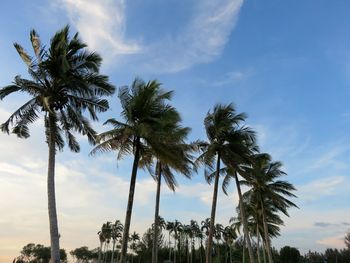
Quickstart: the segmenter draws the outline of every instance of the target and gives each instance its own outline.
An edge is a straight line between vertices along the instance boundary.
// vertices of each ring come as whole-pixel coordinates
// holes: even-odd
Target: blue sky
[[[26,69],[13,47],[12,42],[19,42],[29,50],[29,30],[35,27],[44,43],[48,43],[51,36],[64,25],[70,24],[72,33],[78,31],[91,50],[99,52],[104,58],[103,71],[116,86],[129,85],[136,75],[146,80],[157,79],[168,89],[175,90],[174,103],[181,113],[185,124],[192,128],[190,139],[204,138],[203,119],[208,110],[216,103],[234,102],[238,110],[249,114],[247,124],[257,130],[260,148],[284,163],[289,181],[296,185],[300,210],[291,210],[291,218],[286,218],[281,237],[272,242],[277,247],[288,245],[298,247],[303,253],[309,249],[322,251],[327,247],[343,247],[342,238],[350,225],[349,201],[350,111],[348,104],[350,89],[350,18],[348,14],[350,3],[344,0],[335,1],[315,0],[305,1],[209,0],[163,1],[81,0],[25,1],[2,2],[0,36],[0,86],[8,85],[17,74],[26,75]],[[119,219],[123,220],[131,165],[129,157],[117,164],[113,153],[95,158],[87,156],[91,148],[82,137],[82,153],[76,154],[65,151],[58,156],[57,177],[57,197],[62,247],[69,250],[82,245],[98,246],[97,230],[104,221]],[[27,242],[48,243],[45,181],[47,152],[41,123],[32,126],[32,137],[26,141],[0,134],[0,262],[9,262]],[[167,220],[180,219],[185,222],[191,219],[202,220],[210,215],[211,187],[204,182],[203,174],[199,173],[190,181],[179,179],[181,186],[175,194],[163,189],[161,213]],[[131,229],[141,231],[152,222],[155,185],[147,174],[140,172]],[[220,195],[217,216],[220,222],[226,224],[238,201],[233,185],[229,197]],[[0,123],[26,98],[21,96],[13,96],[0,103]],[[111,110],[100,117],[102,121],[111,116],[119,117],[120,106],[115,96],[110,102]],[[105,130],[101,125],[96,124],[97,130]]]

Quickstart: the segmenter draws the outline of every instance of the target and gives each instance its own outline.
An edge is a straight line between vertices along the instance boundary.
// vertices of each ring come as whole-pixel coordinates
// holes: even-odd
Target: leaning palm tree
[[[105,123],[113,126],[113,129],[103,133],[98,136],[99,145],[94,148],[91,154],[115,150],[118,151],[117,159],[121,159],[128,154],[133,154],[134,158],[131,175],[129,192],[122,243],[121,258],[122,263],[126,262],[127,245],[131,220],[135,189],[137,173],[141,157],[150,150],[158,155],[165,154],[167,148],[163,140],[164,134],[162,128],[169,119],[174,115],[175,109],[167,103],[172,97],[172,91],[168,92],[161,89],[161,84],[154,80],[147,83],[137,78],[133,83],[131,87],[120,87],[118,96],[121,102],[122,110],[121,117],[125,120],[125,124],[115,119],[108,119]]]
[[[214,107],[213,112],[209,112],[204,120],[204,124],[209,142],[197,142],[201,154],[197,159],[197,164],[204,164],[205,168],[205,178],[210,185],[214,180],[214,186],[212,204],[208,242],[206,257],[206,263],[211,263],[212,259],[211,253],[214,230],[217,200],[219,180],[221,172],[221,164],[222,160],[226,165],[231,165],[234,160],[246,160],[251,154],[251,148],[247,146],[254,138],[254,133],[249,129],[240,125],[245,119],[245,114],[237,114],[232,104],[224,105],[219,104]],[[254,258],[251,252],[251,263],[254,263]]]
[[[57,150],[62,150],[65,144],[64,137],[68,143],[69,148],[74,152],[79,152],[80,148],[73,131],[87,136],[92,144],[95,140],[95,132],[90,125],[88,118],[82,114],[87,109],[92,120],[98,120],[97,112],[105,112],[108,108],[108,102],[101,96],[109,96],[113,94],[114,88],[108,81],[108,77],[99,74],[99,70],[102,60],[100,56],[92,52],[88,52],[84,43],[80,41],[77,33],[70,39],[68,25],[55,34],[52,39],[48,51],[43,47],[36,31],[31,30],[30,37],[34,52],[34,57],[30,56],[18,43],[13,44],[27,66],[31,79],[26,79],[16,75],[13,84],[0,89],[0,100],[15,92],[24,92],[32,98],[16,110],[1,126],[2,131],[8,133],[12,132],[22,139],[30,136],[28,126],[34,122],[42,115],[44,115],[46,140],[49,149],[47,187],[48,193],[48,204],[51,250],[51,261],[55,263],[60,261],[59,246],[59,237],[55,191],[55,158]]]
[[[298,207],[293,202],[288,199],[288,197],[297,197],[291,192],[296,190],[294,186],[288,182],[279,180],[278,179],[282,176],[287,174],[281,170],[282,164],[279,162],[272,162],[269,154],[255,154],[253,157],[253,165],[243,167],[242,174],[245,179],[242,183],[250,187],[246,194],[249,198],[251,203],[259,204],[261,211],[264,233],[264,237],[269,263],[273,263],[270,240],[268,222],[271,217],[271,213],[267,212],[270,210],[273,212],[279,211],[283,213],[287,216],[289,216],[287,209],[291,207]]]

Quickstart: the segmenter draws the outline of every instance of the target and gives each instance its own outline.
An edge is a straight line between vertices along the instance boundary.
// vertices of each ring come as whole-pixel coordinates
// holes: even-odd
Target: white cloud
[[[227,73],[220,79],[214,82],[213,85],[218,87],[223,86],[230,84],[239,82],[243,81],[249,77],[252,73],[252,69],[246,69],[248,70],[232,71],[231,71]]]
[[[168,72],[177,72],[191,67],[196,64],[207,63],[211,62],[221,54],[235,25],[243,0],[223,0],[213,1],[209,0],[199,1],[195,1],[194,11],[184,29],[176,35],[170,33],[165,36],[160,35],[158,39],[146,43],[139,43],[125,38],[127,20],[125,16],[126,4],[124,0],[115,0],[117,1],[105,0],[96,1],[90,0],[56,0],[65,8],[72,23],[77,29],[90,48],[101,53],[107,61],[117,55],[123,55],[138,54],[132,57],[138,61],[134,65],[141,66],[144,71],[157,69],[157,71]],[[145,36],[140,36],[141,40]]]
[[[125,0],[117,0],[113,1],[109,0],[101,0],[97,1],[91,0],[59,0],[68,13],[70,19],[77,29],[83,38],[88,44],[89,48],[101,52],[104,58],[107,59],[116,55],[131,54],[140,52],[141,47],[135,42],[125,39]]]
[[[158,43],[155,43],[149,47],[150,57],[154,59],[148,67],[150,69],[157,68],[158,71],[175,72],[183,70],[192,67],[193,65],[211,62],[221,54],[235,25],[243,0],[222,0],[216,1],[206,0],[204,1],[197,1],[192,18],[189,23],[179,35],[166,38]]]
[[[307,184],[298,187],[298,196],[303,200],[305,201],[316,200],[322,197],[324,197],[334,195],[339,191],[341,186],[346,187],[347,183],[345,186],[346,181],[346,177],[344,176],[333,176],[331,177],[323,178],[315,180]]]

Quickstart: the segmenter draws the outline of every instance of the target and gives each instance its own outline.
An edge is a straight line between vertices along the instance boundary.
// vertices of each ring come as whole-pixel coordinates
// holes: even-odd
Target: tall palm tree
[[[115,262],[114,261],[114,257],[115,247],[116,242],[122,238],[122,234],[124,227],[120,220],[116,220],[114,224],[112,226],[112,235],[111,233],[112,241],[112,248],[111,263]]]
[[[97,233],[99,237],[100,245],[100,247],[98,253],[98,263],[102,262],[101,261],[101,259],[102,253],[103,245],[106,239],[105,238],[103,230],[103,226],[101,230],[102,231],[100,231]]]
[[[169,257],[169,262],[171,259],[171,233],[173,232],[174,228],[174,222],[169,221],[167,222],[166,223],[166,229],[168,232],[168,241]]]
[[[164,125],[159,128],[163,130],[162,142],[167,148],[160,152],[155,152],[149,151],[149,155],[145,154],[143,161],[147,167],[152,165],[154,158],[156,163],[156,173],[154,177],[157,183],[154,223],[154,233],[152,253],[152,263],[158,262],[158,240],[157,242],[159,227],[159,210],[160,200],[161,182],[163,178],[170,189],[174,191],[177,186],[177,182],[175,176],[174,171],[184,175],[189,179],[191,176],[191,168],[190,166],[192,157],[190,154],[191,146],[186,144],[185,140],[190,129],[181,127],[180,125],[181,117],[175,110],[171,116],[169,113],[169,119],[163,122]]]
[[[168,92],[161,89],[161,84],[154,80],[147,83],[139,79],[135,79],[131,87],[120,87],[118,96],[120,100],[122,108],[122,117],[125,123],[119,121],[115,119],[108,119],[105,123],[113,126],[113,129],[103,133],[98,136],[99,145],[95,147],[91,153],[103,152],[117,150],[118,154],[117,158],[120,159],[127,154],[133,154],[134,158],[131,175],[129,193],[125,219],[121,255],[121,263],[126,263],[127,246],[133,206],[136,178],[140,160],[143,154],[150,150],[158,155],[165,154],[167,148],[162,139],[164,136],[162,128],[165,124],[174,115],[175,109],[166,103],[172,98],[172,91]]]
[[[140,241],[140,237],[139,234],[134,231],[131,235],[130,238],[131,243],[132,242],[130,247],[135,253],[136,247],[136,242]],[[133,253],[132,256],[132,263],[133,263],[134,255]]]
[[[237,237],[237,235],[235,229],[231,226],[226,226],[223,230],[223,239],[225,243],[228,248],[228,252],[226,257],[230,258],[229,259],[229,262],[232,263],[232,246],[234,242],[234,241]]]
[[[43,112],[44,117],[46,138],[49,150],[47,186],[48,194],[48,204],[51,250],[51,261],[55,263],[60,262],[58,224],[56,207],[55,186],[55,158],[57,150],[62,150],[65,144],[64,135],[69,147],[73,152],[80,152],[79,144],[72,132],[77,132],[87,136],[92,144],[95,140],[95,132],[90,125],[88,118],[83,115],[83,111],[87,110],[92,120],[98,120],[97,112],[105,112],[108,108],[108,102],[101,96],[111,96],[114,92],[114,88],[108,81],[108,77],[98,74],[102,59],[95,53],[87,51],[87,45],[80,41],[77,33],[70,39],[68,25],[55,34],[51,40],[49,49],[45,50],[36,31],[30,31],[30,37],[34,52],[34,57],[30,56],[19,44],[15,43],[14,45],[20,56],[27,66],[31,79],[25,79],[19,76],[15,77],[13,84],[0,89],[0,100],[15,92],[25,92],[32,98],[16,110],[1,126],[1,130],[7,133],[12,132],[22,139],[30,136],[28,126],[37,120]]]
[[[246,117],[245,114],[237,114],[232,104],[224,105],[218,104],[214,107],[213,112],[209,112],[204,120],[204,124],[209,142],[197,142],[201,154],[197,159],[197,164],[205,164],[205,176],[208,183],[212,183],[214,180],[214,186],[212,204],[209,233],[208,240],[208,246],[206,256],[206,263],[211,263],[212,258],[211,253],[216,210],[219,180],[221,170],[221,164],[222,160],[226,165],[232,165],[233,161],[238,160],[240,161],[248,159],[251,154],[251,149],[249,146],[254,138],[254,133],[248,128],[240,126]],[[251,263],[254,263],[253,253],[251,255]]]
[[[282,164],[279,162],[271,162],[271,156],[267,154],[255,154],[253,160],[253,165],[244,167],[242,173],[245,179],[242,183],[250,187],[246,194],[253,203],[259,204],[261,211],[264,233],[264,240],[266,243],[266,247],[269,263],[273,263],[268,224],[268,217],[267,208],[272,209],[273,212],[279,211],[283,213],[287,216],[289,216],[287,209],[291,207],[298,207],[293,202],[288,199],[290,197],[297,197],[291,192],[296,190],[294,186],[288,182],[279,180],[279,177],[286,175],[286,173],[282,171]]]
[[[174,263],[176,263],[177,250],[177,246],[180,248],[180,236],[183,229],[183,224],[177,220],[175,218],[175,221],[173,223],[174,241]],[[179,249],[179,250],[180,262],[181,260],[181,250]],[[178,244],[177,242],[178,240]]]

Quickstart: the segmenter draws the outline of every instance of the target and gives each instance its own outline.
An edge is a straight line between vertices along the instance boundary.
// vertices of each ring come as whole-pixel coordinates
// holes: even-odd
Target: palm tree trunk
[[[259,230],[259,226],[257,222],[256,236],[257,234],[257,253],[258,263],[261,263],[260,252],[260,239]]]
[[[247,219],[245,215],[244,206],[243,208],[242,194],[238,177],[237,173],[235,171],[234,178],[235,176],[236,185],[239,197],[239,203],[240,211],[242,216],[244,235],[245,235],[246,243],[248,250],[250,261],[250,263],[255,263],[255,260],[251,243],[248,230],[248,226]]]
[[[246,242],[246,238],[244,234],[243,241],[243,257],[242,262],[245,263],[245,254]]]
[[[111,261],[111,263],[113,263],[114,257],[115,242],[115,241],[113,238],[112,250]]]
[[[220,153],[218,153],[217,158],[216,173],[215,175],[214,190],[212,202],[211,216],[210,223],[209,235],[208,240],[208,244],[206,256],[206,263],[211,263],[212,261],[212,246],[214,227],[215,223],[215,219],[217,200],[218,189],[220,166]]]
[[[101,261],[101,257],[102,253],[103,242],[100,242],[100,247],[98,257],[98,263],[102,262]]]
[[[200,245],[200,263],[202,263],[203,259],[203,255],[202,257],[203,251],[203,242],[201,238]]]
[[[169,232],[169,262],[171,259],[171,245],[170,242],[171,244],[170,239],[170,230]]]
[[[263,222],[264,230],[264,234],[266,242],[266,248],[268,256],[268,259],[269,263],[273,263],[273,259],[272,257],[270,241],[268,233],[268,228],[266,218],[265,211],[262,200],[261,198],[260,201],[262,210]]]
[[[56,207],[55,188],[55,165],[56,143],[55,141],[56,137],[56,128],[55,117],[49,112],[49,144],[48,173],[47,181],[48,205],[49,222],[50,230],[51,255],[51,263],[60,263],[60,255],[59,240],[58,223]]]
[[[152,257],[152,263],[158,263],[158,242],[159,214],[160,195],[161,185],[161,164],[158,159],[157,162],[156,166],[157,176],[157,186],[156,201],[155,208],[154,227],[154,236],[153,240]]]
[[[126,215],[123,234],[122,247],[120,258],[120,263],[126,263],[127,259],[127,252],[128,242],[129,232],[131,220],[132,211],[134,198],[134,194],[136,183],[137,172],[138,168],[138,164],[140,156],[140,139],[138,136],[136,139],[135,146],[135,150],[133,166],[132,171],[130,184],[128,201]]]
[[[175,233],[174,242],[174,263],[176,263],[176,251],[177,253],[176,248],[176,239],[177,233]]]
[[[265,244],[264,240],[262,240],[263,244],[263,250],[262,248],[263,256],[263,262],[266,263],[266,255],[265,248]]]

